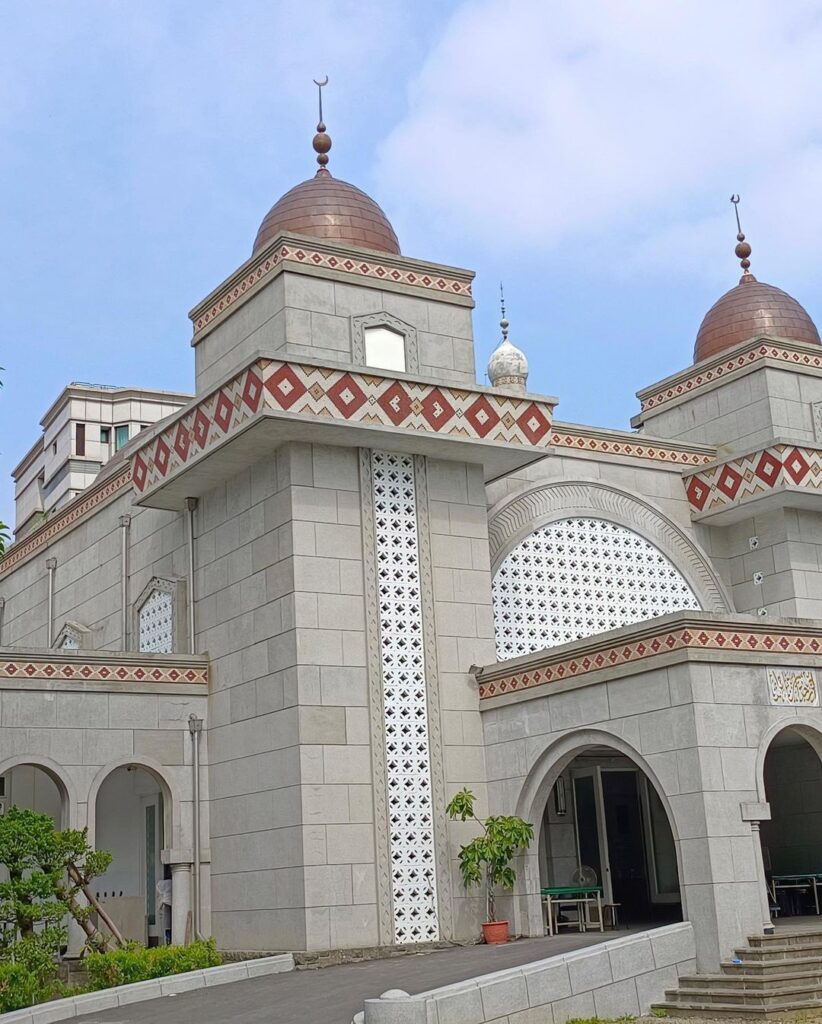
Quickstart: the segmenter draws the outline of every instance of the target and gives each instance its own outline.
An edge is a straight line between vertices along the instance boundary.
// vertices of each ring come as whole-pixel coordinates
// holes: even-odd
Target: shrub
[[[91,953],[87,960],[90,990],[94,991],[116,986],[217,966],[223,961],[213,939],[194,942],[188,946],[160,946],[148,948],[138,943],[130,943],[125,947],[108,953]]]
[[[44,986],[40,977],[25,964],[20,962],[1,962],[0,967],[0,1014],[27,1007],[48,998],[51,994],[51,984]]]

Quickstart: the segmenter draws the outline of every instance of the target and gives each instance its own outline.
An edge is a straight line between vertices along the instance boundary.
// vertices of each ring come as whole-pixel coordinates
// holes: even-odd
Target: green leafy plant
[[[519,851],[527,848],[533,839],[534,833],[533,825],[518,817],[508,816],[490,816],[482,821],[474,812],[475,796],[469,789],[461,789],[452,799],[446,808],[451,820],[472,820],[478,823],[484,832],[459,850],[459,863],[464,885],[468,888],[486,884],[487,922],[496,922],[494,890],[498,886],[511,890],[517,877],[510,863]]]
[[[0,558],[4,555],[7,548],[11,540],[10,529],[4,522],[0,521]]]
[[[5,961],[0,963],[0,1014],[30,1006],[44,998],[48,998],[47,987],[43,985],[37,975],[23,963]]]
[[[90,989],[94,991],[116,986],[217,966],[223,962],[213,939],[193,942],[190,946],[160,946],[148,948],[138,943],[127,943],[123,948],[105,953],[91,953],[87,961]]]

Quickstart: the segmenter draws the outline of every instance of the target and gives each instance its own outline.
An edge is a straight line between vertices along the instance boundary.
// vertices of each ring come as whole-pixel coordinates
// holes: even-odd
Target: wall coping
[[[650,1003],[663,997],[664,991],[678,975],[677,965],[693,965],[695,957],[695,938],[691,922],[686,921],[621,937],[503,970],[482,975],[413,995],[397,990],[385,993],[383,997],[366,1000],[364,1013],[353,1018],[366,1024],[422,1024],[433,1019],[458,1019],[463,1024],[480,1024],[508,1019],[498,1011],[505,1008],[514,1015],[587,995],[591,1001],[590,1017],[594,1015],[596,993],[602,993],[607,999],[615,985],[624,993],[627,982],[645,977],[642,995],[635,984],[627,996],[628,1002],[619,1012],[630,1015],[648,1010]],[[616,966],[611,960],[612,953],[617,955]],[[585,970],[597,964],[601,970]],[[600,1014],[612,1018],[615,1012]]]
[[[44,1003],[1,1015],[3,1024],[49,1024],[134,1003],[217,985],[295,970],[292,954],[281,955],[225,964],[219,966],[121,986]]]
[[[0,688],[42,688],[63,689],[89,688],[93,686],[110,688],[112,684],[137,684],[142,690],[145,684],[162,686],[163,691],[169,685],[202,686],[207,688],[209,680],[209,658],[204,655],[156,654],[141,652],[128,652],[81,650],[65,650],[0,647]]]
[[[715,356],[693,365],[637,392],[636,396],[640,400],[641,410],[631,421],[632,426],[639,427],[664,406],[670,408],[685,401],[692,395],[711,390],[728,378],[736,378],[748,372],[770,366],[779,369],[793,369],[815,375],[822,373],[822,351],[817,345],[760,335],[745,341]]]
[[[475,674],[481,701],[494,700],[494,707],[510,701],[545,695],[545,686],[588,685],[608,679],[650,670],[661,660],[713,660],[765,663],[788,656],[801,662],[810,657],[815,665],[822,650],[822,622],[815,620],[762,618],[751,616],[723,615],[706,612],[682,611],[479,668]]]

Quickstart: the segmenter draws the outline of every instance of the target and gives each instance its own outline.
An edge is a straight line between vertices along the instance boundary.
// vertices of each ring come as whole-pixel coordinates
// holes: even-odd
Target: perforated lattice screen
[[[144,652],[173,653],[173,598],[171,593],[159,590],[153,590],[140,609],[139,616],[139,650]]]
[[[430,764],[414,468],[412,457],[373,451],[372,462],[376,554],[377,559],[386,764],[390,837],[390,852],[395,942],[405,944],[439,939]]]
[[[538,529],[518,544],[505,558],[494,578],[493,593],[497,655],[500,660],[574,640],[678,610],[701,607],[684,577],[664,554],[638,534],[612,522],[593,518],[569,518]]]

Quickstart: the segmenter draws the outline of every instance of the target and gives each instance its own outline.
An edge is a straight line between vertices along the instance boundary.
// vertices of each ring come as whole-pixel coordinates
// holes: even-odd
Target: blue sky
[[[317,114],[313,77],[329,74],[325,118],[334,141],[330,170],[370,192],[389,214],[406,254],[477,270],[475,328],[480,379],[498,336],[497,282],[505,282],[512,339],[530,356],[532,389],[559,396],[559,419],[625,428],[637,407],[634,391],[688,365],[698,324],[710,304],[737,280],[730,192],[739,192],[756,275],[791,292],[822,323],[818,265],[822,251],[822,88],[822,0],[723,0],[585,0],[469,0],[465,2],[349,2],[114,0],[7,0],[3,5],[4,58],[0,71],[1,366],[0,519],[14,520],[10,471],[37,436],[39,417],[69,380],[191,390],[194,366],[187,311],[247,258],[259,222],[280,193],[314,172],[310,142]]]

